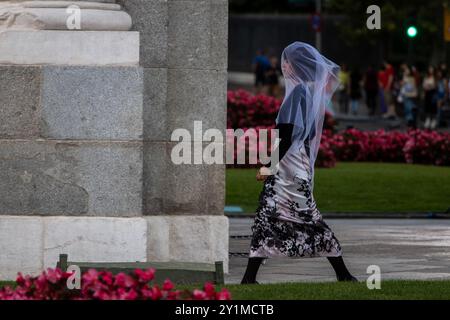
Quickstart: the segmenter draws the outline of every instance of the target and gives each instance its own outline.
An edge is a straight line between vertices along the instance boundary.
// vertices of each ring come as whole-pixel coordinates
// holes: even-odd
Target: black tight
[[[246,284],[257,283],[256,280],[256,276],[260,266],[263,260],[263,258],[249,258],[248,261],[247,267],[245,273],[241,282],[241,284]]]
[[[357,279],[352,276],[348,270],[343,260],[342,256],[337,257],[327,257],[327,258],[334,270],[338,281],[357,281]],[[240,284],[247,284],[256,283],[256,276],[260,266],[264,258],[249,258],[246,270],[242,280]]]
[[[337,280],[340,281],[356,281],[356,278],[353,277],[348,270],[343,260],[342,256],[338,256],[340,257],[327,257],[328,260],[332,266],[336,274]]]

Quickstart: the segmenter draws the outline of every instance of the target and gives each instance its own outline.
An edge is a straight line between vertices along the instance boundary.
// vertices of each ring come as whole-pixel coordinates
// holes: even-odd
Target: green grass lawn
[[[262,300],[266,299],[273,300],[316,300],[320,299],[325,300],[344,299],[381,299],[385,300],[414,299],[450,299],[450,281],[440,281],[390,280],[381,282],[381,289],[368,290],[365,282],[355,283],[328,282],[326,283],[297,283],[275,284],[243,285],[226,285],[225,287],[229,289],[233,300]]]
[[[450,281],[430,281],[408,280],[387,280],[381,282],[381,289],[377,290],[369,290],[365,282],[353,283],[330,282],[314,283],[303,282],[299,283],[290,283],[247,285],[224,285],[231,293],[233,300],[323,300],[370,299],[399,300],[416,299],[420,300],[427,299],[450,299]],[[177,289],[188,289],[201,288],[201,286],[176,286]],[[0,282],[0,287],[13,284],[10,282]]]
[[[269,284],[245,285],[234,284],[223,286],[230,291],[232,300],[409,300],[423,300],[427,299],[434,300],[444,299],[446,300],[450,299],[450,280],[423,281],[421,280],[386,280],[381,282],[381,289],[377,289],[369,290],[365,282],[354,283],[342,282],[297,282]],[[176,287],[180,289],[192,289],[197,288],[194,286]]]
[[[368,299],[389,300],[399,300],[416,299],[420,300],[427,299],[450,299],[450,281],[444,280],[429,281],[413,280],[387,280],[381,282],[381,289],[368,290],[365,282],[354,283],[332,282],[325,282],[315,283],[309,282],[289,283],[246,285],[235,284],[222,286],[229,290],[233,300],[339,300]],[[191,286],[176,287],[180,289],[193,289],[199,287]]]
[[[15,286],[15,282],[13,281],[0,281],[0,288],[6,286],[14,287]]]
[[[433,166],[386,163],[360,163],[340,162],[333,168],[322,168],[316,169],[314,195],[319,208],[323,212],[445,212],[450,206],[450,168]],[[252,212],[256,210],[259,194],[262,188],[262,183],[255,180],[256,169],[227,169],[226,185],[226,205],[240,205],[247,212]]]

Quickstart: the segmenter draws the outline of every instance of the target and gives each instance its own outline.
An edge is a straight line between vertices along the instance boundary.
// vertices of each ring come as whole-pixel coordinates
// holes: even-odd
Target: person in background
[[[361,85],[362,77],[360,72],[358,68],[353,68],[353,69],[350,74],[350,82],[349,86],[350,90],[350,106],[351,112],[353,115],[357,115],[359,107],[359,102],[362,97],[361,90]]]
[[[447,65],[446,63],[441,63],[439,67],[440,71],[441,71],[442,75],[443,78],[447,78],[448,74]]]
[[[394,73],[394,81],[393,81],[391,93],[392,93],[392,100],[393,106],[396,111],[395,113],[397,116],[397,111],[401,108],[403,107],[403,103],[399,102],[400,93],[402,80],[403,78],[403,69],[404,71],[403,65],[400,65],[398,71]]]
[[[439,69],[436,73],[436,103],[437,111],[436,118],[431,122],[430,127],[431,129],[435,129],[440,123],[441,122],[440,115],[441,108],[443,107],[448,95],[447,89],[448,87],[447,79],[444,76],[442,69]]]
[[[254,73],[255,77],[255,89],[256,93],[264,93],[266,90],[267,83],[266,78],[266,73],[270,66],[270,62],[266,55],[264,50],[257,50],[255,58],[253,60],[252,65],[252,69]]]
[[[383,115],[384,118],[396,118],[395,105],[393,99],[392,92],[394,77],[394,69],[392,65],[385,61],[383,63],[383,69],[379,75],[380,86],[384,100],[385,106],[385,112]]]
[[[383,64],[377,74],[378,78],[378,84],[379,84],[378,88],[379,104],[380,110],[383,115],[387,113],[387,109],[385,101],[385,97],[383,88],[383,84],[385,81],[386,76],[385,69],[384,65]]]
[[[450,124],[447,120],[446,122],[445,115],[446,113],[450,115],[449,113],[450,109],[450,75],[449,73],[446,79],[447,86],[446,91],[446,99],[438,110],[438,116],[437,114],[438,122],[437,126],[441,126],[446,127]]]
[[[281,74],[278,64],[278,60],[277,57],[273,56],[270,59],[270,65],[266,73],[266,76],[268,88],[268,94],[270,95],[278,98],[280,94],[279,78]]]
[[[419,88],[421,84],[421,77],[420,73],[417,69],[416,66],[412,66],[410,70],[411,72],[411,74],[414,78],[416,85],[417,88]]]
[[[424,99],[425,121],[424,126],[426,129],[431,128],[433,124],[435,127],[436,121],[437,110],[436,99],[436,87],[437,89],[434,67],[430,66],[429,67],[426,74],[423,80],[422,87],[424,91]]]
[[[349,95],[349,88],[350,76],[346,64],[342,64],[340,71],[338,75],[340,83],[339,86],[338,90],[339,111],[344,114],[348,113]]]
[[[378,80],[377,73],[374,68],[373,66],[369,66],[365,74],[364,81],[364,87],[366,95],[366,103],[369,110],[369,115],[374,115],[375,113],[376,106],[377,102],[378,86]]]
[[[418,95],[418,92],[415,78],[412,73],[410,69],[407,65],[403,65],[403,77],[402,79],[400,93],[398,98],[400,103],[403,103],[404,107],[404,113],[406,122],[409,127],[415,127],[416,120],[415,117],[415,113],[416,105],[415,101]]]

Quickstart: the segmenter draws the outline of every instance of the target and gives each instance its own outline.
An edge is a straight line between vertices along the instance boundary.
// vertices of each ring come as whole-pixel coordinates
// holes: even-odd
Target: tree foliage
[[[429,61],[445,59],[446,50],[446,45],[443,39],[443,5],[450,7],[450,0],[350,0],[322,0],[322,9],[325,17],[330,14],[342,16],[335,30],[328,30],[324,32],[335,32],[337,37],[346,44],[346,47],[354,48],[357,53],[359,48],[369,46],[380,58],[384,57],[399,62],[406,59],[412,47],[414,61],[426,65]],[[315,9],[315,0],[230,0],[230,12],[235,13],[298,14],[311,14]],[[369,30],[366,25],[368,15],[366,11],[368,6],[377,4],[381,10],[381,30]],[[408,22],[414,23],[418,30],[418,35],[412,40],[407,37],[406,32]]]
[[[314,9],[315,5],[315,0],[229,0],[229,5],[231,13],[306,13],[310,12]]]
[[[398,0],[392,1],[382,0],[374,2],[373,0],[329,0],[327,3],[327,11],[343,15],[347,18],[341,22],[338,29],[340,35],[348,44],[357,46],[362,41],[370,44],[374,46],[381,47],[383,51],[383,55],[398,55],[400,51],[406,52],[409,40],[406,35],[406,30],[408,23],[414,23],[418,30],[418,37],[414,40],[415,54],[419,60],[426,57],[430,58],[432,52],[443,48],[443,4],[447,4],[448,0],[444,1],[433,0],[429,1],[417,0]],[[369,30],[366,26],[366,22],[368,15],[366,12],[368,5],[377,4],[381,9],[381,30]]]
[[[418,25],[424,34],[435,36],[440,32],[442,24],[442,18],[443,2],[434,0],[424,3],[424,0],[405,0],[385,1],[377,1],[376,4],[381,8],[382,18],[382,29],[376,32],[378,37],[382,37],[393,32],[404,30],[404,23],[410,18],[415,18]],[[374,0],[328,0],[327,5],[328,11],[342,14],[348,18],[343,26],[343,29],[351,39],[357,39],[368,35],[369,34],[373,37],[373,31],[366,28],[366,23],[367,15],[366,10],[368,6],[374,4]]]

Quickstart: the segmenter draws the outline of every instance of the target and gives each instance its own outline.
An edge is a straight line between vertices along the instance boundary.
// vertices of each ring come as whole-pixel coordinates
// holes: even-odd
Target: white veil
[[[285,81],[285,96],[277,116],[276,124],[293,124],[292,145],[299,148],[303,146],[307,147],[310,164],[311,172],[314,173],[314,165],[320,145],[320,142],[326,106],[329,104],[333,94],[337,88],[339,83],[338,76],[339,66],[326,58],[318,52],[315,48],[308,44],[300,42],[294,42],[285,48],[282,54],[281,61],[282,70]]]

